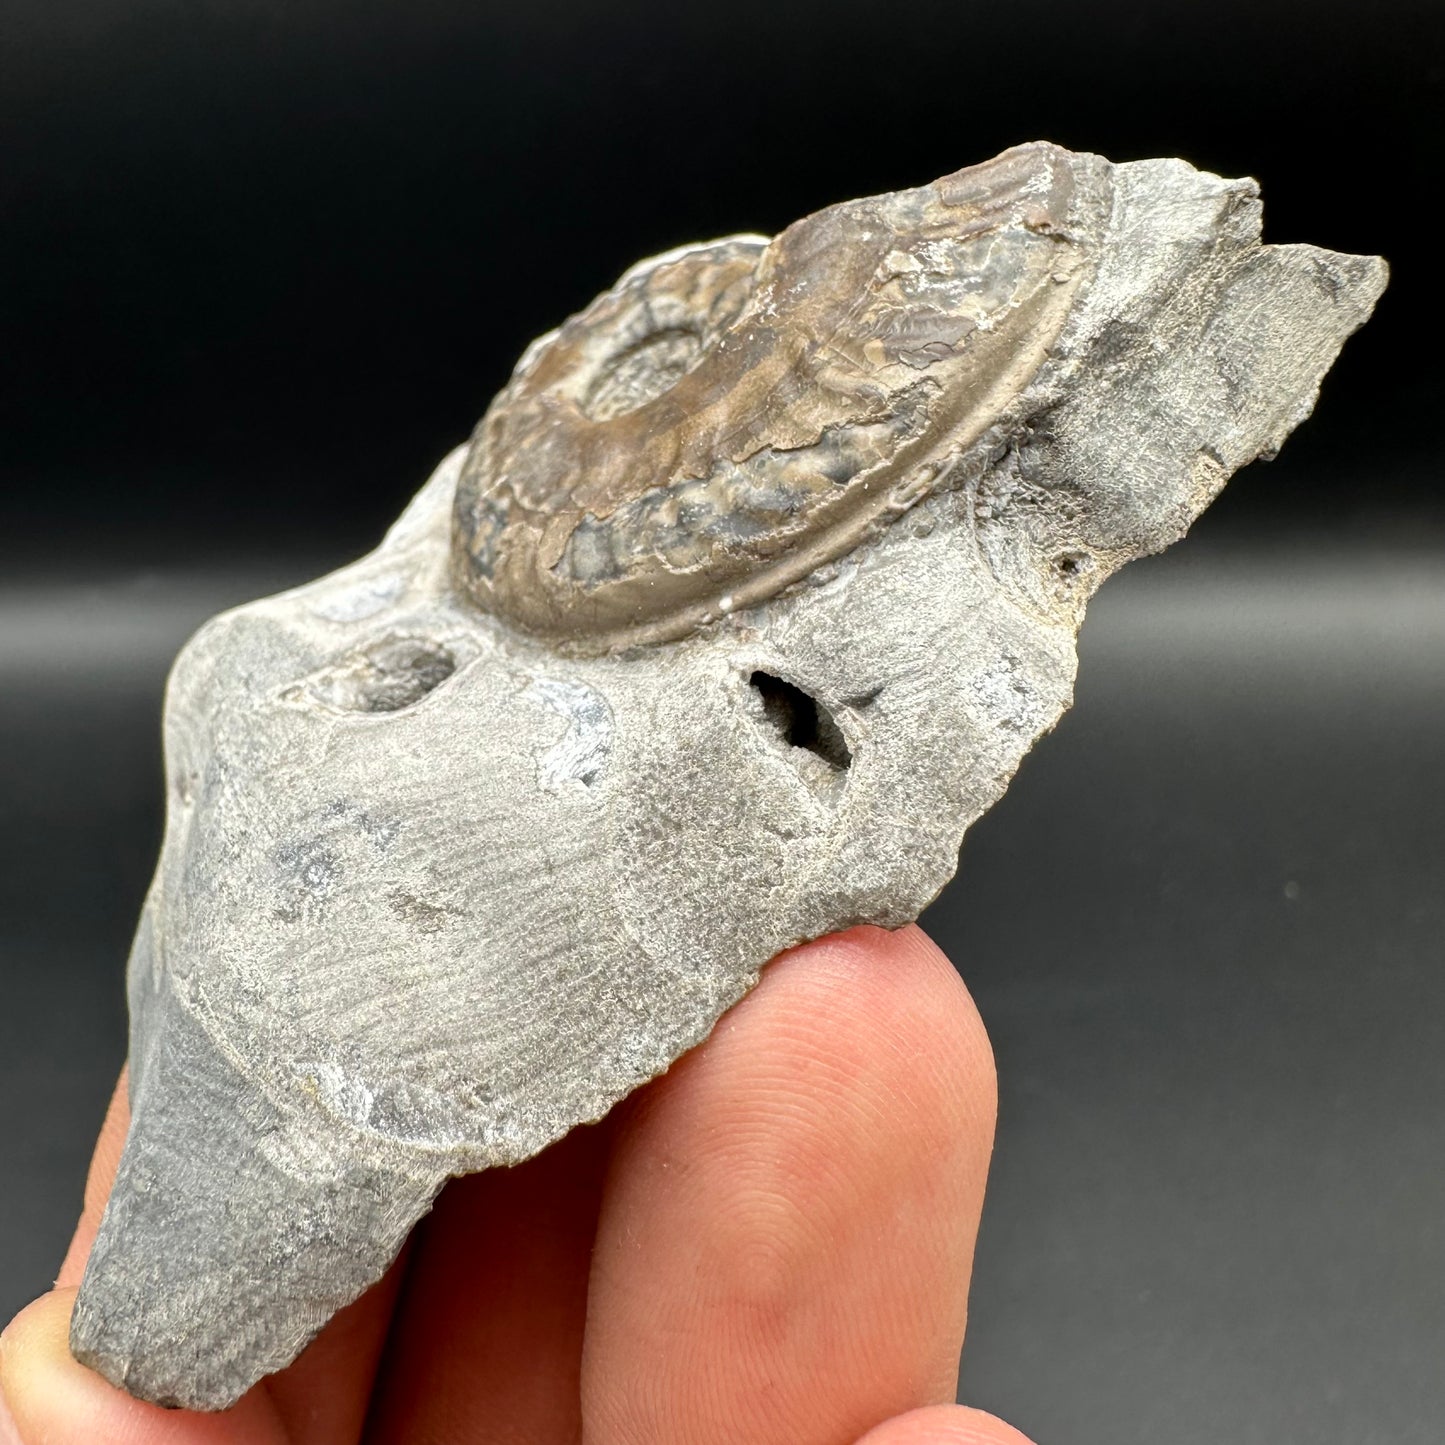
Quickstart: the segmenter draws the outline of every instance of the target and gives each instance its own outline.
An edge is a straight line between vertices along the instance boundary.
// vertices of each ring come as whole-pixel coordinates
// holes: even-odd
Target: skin
[[[783,954],[705,1043],[595,1126],[578,1130],[527,1164],[454,1181],[385,1279],[332,1321],[296,1362],[219,1416],[166,1411],[133,1400],[69,1358],[68,1318],[122,1148],[128,1117],[122,1078],[98,1141],[79,1225],[54,1289],[23,1311],[0,1336],[0,1442],[42,1445],[678,1445],[1029,1445],[1024,1436],[990,1415],[952,1404],[972,1260],[994,1132],[996,1085],[991,1049],[973,1001],[951,965],[919,929],[856,929]]]

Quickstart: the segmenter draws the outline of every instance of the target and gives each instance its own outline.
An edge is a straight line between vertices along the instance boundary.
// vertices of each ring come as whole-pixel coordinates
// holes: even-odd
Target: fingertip
[[[856,1445],[1033,1445],[1022,1433],[993,1415],[961,1405],[927,1406],[895,1418],[871,1430],[858,1441]]]
[[[920,1060],[934,1062],[939,1079],[947,1082],[972,1135],[991,1138],[997,1107],[997,1076],[992,1045],[976,1005],[960,973],[942,950],[916,922],[893,931],[864,924],[784,952],[766,971],[754,997],[795,987],[791,974],[803,974],[811,988],[847,993],[846,1016],[864,1031],[892,1036],[894,1043]],[[829,1026],[830,1013],[819,1010],[818,1014],[798,1013],[799,1019],[818,1018]],[[739,1009],[747,1008],[752,1000],[745,999]]]
[[[916,922],[892,930],[873,925],[859,925],[798,946],[780,955],[764,974],[763,981],[806,958],[810,970],[822,967],[846,976],[850,985],[902,986],[913,989],[928,985],[952,994],[958,1011],[950,1018],[950,1029],[966,1024],[970,1038],[983,1046],[992,1064],[991,1049],[976,1006],[961,975],[947,955]]]
[[[133,1399],[75,1360],[69,1350],[69,1324],[77,1289],[64,1287],[46,1294],[22,1311],[0,1335],[0,1394],[12,1417],[14,1440],[21,1445],[222,1445],[279,1445],[283,1438],[265,1399],[249,1397],[232,1411],[210,1416],[161,1409]]]

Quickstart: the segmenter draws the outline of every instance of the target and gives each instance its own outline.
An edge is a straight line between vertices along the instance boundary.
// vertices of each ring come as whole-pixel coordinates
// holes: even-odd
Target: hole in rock
[[[367,668],[359,689],[361,706],[366,710],[376,712],[395,711],[414,704],[453,675],[456,663],[450,651],[437,644],[415,638],[393,638],[374,645],[367,652]]]
[[[814,754],[836,770],[841,771],[850,767],[852,756],[841,731],[831,713],[808,693],[778,677],[762,671],[753,671],[749,682],[760,696],[766,721],[787,744]]]
[[[312,694],[322,702],[339,710],[368,713],[387,713],[401,710],[418,702],[453,675],[457,661],[446,647],[426,639],[393,635],[374,642],[313,677],[308,685]]]

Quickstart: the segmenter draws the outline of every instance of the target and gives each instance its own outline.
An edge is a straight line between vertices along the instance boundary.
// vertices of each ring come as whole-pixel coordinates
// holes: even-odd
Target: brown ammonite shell
[[[454,545],[457,584],[478,606],[530,634],[586,652],[677,638],[729,611],[761,601],[845,552],[920,498],[993,423],[1041,366],[1091,265],[1074,223],[1075,185],[1062,151],[1035,143],[919,188],[835,205],[794,223],[769,243],[747,236],[682,250],[646,263],[530,349],[475,431],[456,495]]]

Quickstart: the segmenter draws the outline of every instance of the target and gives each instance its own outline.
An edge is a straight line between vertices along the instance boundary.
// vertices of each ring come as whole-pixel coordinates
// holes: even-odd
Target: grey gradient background
[[[1435,244],[1422,220],[1438,178],[1442,11],[1435,3],[1085,3],[733,6],[262,3],[11,3],[0,43],[0,1317],[47,1287],[74,1221],[91,1140],[124,1050],[122,962],[160,832],[159,698],[169,656],[215,609],[310,577],[364,550],[483,407],[521,347],[643,255],[690,238],[777,225],[832,199],[917,182],[1037,134],[1122,158],[1166,152],[1265,182],[1267,236],[1386,253],[1396,276],[1376,321],[1350,344],[1319,409],[1275,463],[1243,472],[1181,546],[1110,581],[1085,623],[1077,703],[966,842],[959,875],[925,920],[973,987],[1000,1059],[1001,1125],[960,1390],[1049,1445],[1331,1442],[1438,1445],[1445,1435],[1445,544]]]

